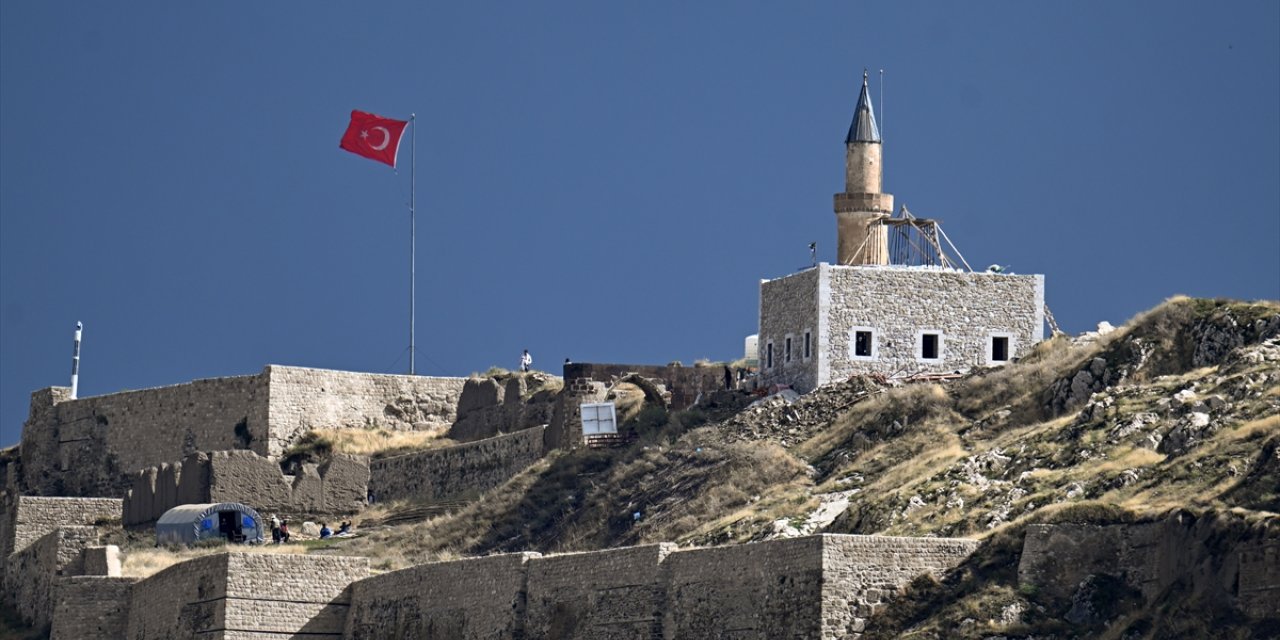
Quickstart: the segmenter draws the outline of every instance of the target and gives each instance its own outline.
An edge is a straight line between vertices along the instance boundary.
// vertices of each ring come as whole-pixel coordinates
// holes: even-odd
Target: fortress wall
[[[131,640],[150,640],[154,638],[217,638],[213,633],[223,629],[224,607],[227,592],[228,553],[195,558],[167,568],[133,585],[125,639]]]
[[[981,545],[978,541],[948,538],[920,538],[850,535],[824,535],[822,553],[823,575],[821,619],[823,638],[838,638],[855,637],[864,630],[868,618],[883,608],[902,586],[921,574],[930,573],[939,577],[965,560]]]
[[[24,427],[22,442],[24,481],[28,491],[44,494],[121,496],[127,488],[126,474],[199,450],[246,449],[267,453],[268,418],[266,376],[255,375],[198,380],[178,385],[77,399],[47,390],[33,394],[31,415]],[[49,401],[52,406],[35,406]]]
[[[152,522],[177,505],[228,502],[241,502],[262,512],[271,511],[342,515],[358,512],[364,506],[370,474],[367,461],[364,457],[339,454],[321,465],[306,464],[298,475],[283,474],[278,462],[249,451],[220,451],[209,453],[201,452],[187,456],[181,463],[167,463],[138,472],[133,476],[132,486],[124,498],[124,524],[131,525]]]
[[[122,510],[122,500],[107,498],[77,498],[18,496],[3,511],[4,522],[0,526],[4,536],[0,541],[4,557],[21,551],[56,528],[75,525],[91,525],[99,521],[120,519]]]
[[[470,442],[520,430],[548,424],[552,421],[558,395],[557,387],[546,384],[551,377],[540,372],[511,374],[505,380],[473,377],[466,380],[457,405],[457,419],[449,429],[447,437],[462,442]],[[528,394],[531,380],[537,390]]]
[[[369,463],[369,487],[377,500],[407,499],[437,501],[456,499],[497,487],[541,458],[543,454],[544,427],[536,427],[471,443],[374,460]]]
[[[543,450],[548,451],[559,449],[568,449],[584,446],[581,419],[581,404],[603,402],[607,395],[607,387],[606,383],[584,378],[566,379],[564,389],[557,397],[551,420],[544,434]]]
[[[595,552],[547,556],[530,560],[527,565],[528,576],[525,633],[530,637],[590,639],[595,640],[642,638],[661,639],[666,587],[661,562],[677,548],[675,544],[665,543]]]
[[[351,604],[351,583],[369,576],[368,558],[308,555],[247,553],[232,553],[228,556],[224,626],[225,630],[243,633],[262,633],[300,635],[310,638],[341,638]]]
[[[630,373],[634,373],[646,378],[661,380],[670,394],[670,408],[674,411],[684,410],[693,405],[700,394],[705,395],[724,388],[724,366],[672,366],[593,363],[572,363],[563,366],[564,382],[582,380],[609,383]]]
[[[55,586],[56,599],[51,632],[51,640],[80,640],[86,638],[122,638],[126,635],[132,588],[139,579],[130,577],[77,576],[61,578]]]
[[[344,637],[348,640],[398,640],[402,638],[416,638],[420,640],[486,640],[524,637],[526,563],[540,556],[536,553],[518,553],[421,565],[362,580],[353,585],[352,607]]]
[[[93,526],[66,526],[53,529],[5,559],[4,600],[16,609],[24,621],[38,629],[48,629],[54,609],[55,583],[60,576],[81,574],[83,567],[82,556],[84,549],[98,543],[98,532]]]
[[[821,384],[859,374],[877,372],[888,373],[945,372],[987,365],[992,333],[1010,334],[1010,357],[1021,357],[1043,338],[1044,276],[972,273],[900,268],[861,268],[822,265],[821,269],[829,280],[828,338],[818,345],[832,365]],[[856,326],[874,328],[874,360],[851,360],[852,332]],[[941,360],[922,362],[917,353],[922,329],[941,332]]]
[[[827,382],[819,374],[818,345],[828,342],[819,308],[820,269],[810,269],[795,274],[762,282],[760,286],[760,315],[758,339],[758,358],[761,384],[786,384],[803,394]],[[804,358],[804,337],[806,330],[811,334],[810,358]],[[792,337],[792,351],[790,361],[786,356],[785,347],[787,335]],[[772,344],[772,367],[769,366],[769,344]]]
[[[400,430],[445,428],[457,418],[457,405],[466,379],[457,378],[375,374],[269,365],[263,373],[270,386],[270,442],[259,453],[278,456],[301,434],[314,429],[359,428],[374,426]]]
[[[725,637],[729,632],[738,640],[771,640],[775,638],[820,638],[823,585],[823,541],[821,535],[735,546],[679,551],[668,555],[664,563],[669,574],[664,630],[668,637],[683,638]]]

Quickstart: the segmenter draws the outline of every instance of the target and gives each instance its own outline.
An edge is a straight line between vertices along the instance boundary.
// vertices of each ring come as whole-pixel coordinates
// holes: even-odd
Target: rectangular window
[[[1005,336],[993,336],[991,339],[991,362],[1005,362],[1009,360],[1009,338]]]
[[[773,343],[769,342],[766,346],[766,368],[773,369]]]
[[[792,341],[790,337],[786,337],[784,345],[784,362],[788,363],[791,362],[791,349]]]
[[[854,355],[857,357],[872,357],[872,332],[860,330],[855,332],[854,349]]]
[[[921,358],[933,360],[940,358],[939,351],[939,334],[926,333],[921,335]]]
[[[807,361],[811,356],[811,333],[807,330],[804,335],[804,349],[803,356]]]

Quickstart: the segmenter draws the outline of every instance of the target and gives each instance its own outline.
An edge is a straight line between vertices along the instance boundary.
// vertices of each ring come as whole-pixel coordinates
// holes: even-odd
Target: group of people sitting
[[[336,534],[329,528],[326,523],[320,523],[320,538],[325,539],[335,535],[341,536],[349,533],[352,524],[348,521],[342,521]]]
[[[291,538],[288,519],[281,519],[278,515],[273,513],[270,519],[272,542],[276,544],[289,543]],[[334,531],[324,522],[320,522],[319,537],[324,539],[336,536],[343,537],[351,537],[352,522],[344,520],[340,524],[338,530]]]

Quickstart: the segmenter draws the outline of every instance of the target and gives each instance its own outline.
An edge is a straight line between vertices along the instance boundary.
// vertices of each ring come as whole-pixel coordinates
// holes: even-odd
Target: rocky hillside
[[[1018,591],[1018,557],[1027,527],[1050,522],[1108,525],[1159,522],[1174,518],[1214,541],[1276,537],[1280,525],[1280,304],[1174,299],[1105,336],[1049,339],[1020,362],[941,383],[890,384],[861,377],[823,388],[792,403],[774,398],[746,408],[752,398],[724,392],[689,411],[671,414],[656,405],[637,412],[628,424],[640,437],[630,448],[554,454],[479,501],[455,512],[415,524],[387,527],[325,551],[372,555],[384,569],[442,557],[526,550],[573,551],[661,541],[697,544],[740,542],[816,532],[977,537],[988,542],[951,584],[917,585],[898,608],[879,618],[878,637],[1076,637],[1095,637],[1196,637],[1205,620],[1217,620],[1215,633],[1248,637],[1256,630],[1244,622],[1200,616],[1212,602],[1166,593],[1155,599],[1104,597],[1115,606],[1072,620],[1073,595],[1038,596]],[[1201,625],[1176,626],[1196,618]]]

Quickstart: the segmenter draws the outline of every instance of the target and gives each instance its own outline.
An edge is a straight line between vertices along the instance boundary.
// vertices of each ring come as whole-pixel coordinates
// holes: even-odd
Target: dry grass
[[[285,455],[308,453],[321,457],[336,453],[360,455],[374,457],[384,457],[428,449],[456,445],[456,441],[443,437],[444,429],[408,431],[374,428],[370,429],[339,429],[317,430],[305,433]]]
[[[122,576],[133,577],[145,578],[176,564],[196,558],[232,551],[252,553],[295,554],[307,554],[306,546],[295,544],[285,545],[220,545],[198,546],[178,549],[163,547],[125,551],[122,560]]]

